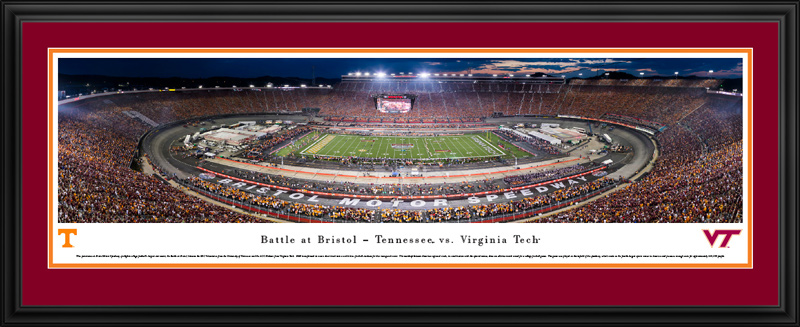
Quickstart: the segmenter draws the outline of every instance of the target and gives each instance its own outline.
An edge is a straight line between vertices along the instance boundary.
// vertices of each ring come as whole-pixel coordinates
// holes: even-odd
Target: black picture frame
[[[797,29],[798,1],[709,1],[690,3],[671,0],[655,2],[629,1],[620,2],[600,1],[587,2],[565,1],[556,3],[527,1],[494,3],[487,1],[435,2],[394,1],[385,3],[371,2],[203,2],[183,2],[133,1],[118,3],[107,1],[65,1],[56,3],[40,1],[2,1],[2,7],[3,176],[2,269],[2,325],[14,326],[18,325],[161,324],[169,325],[294,324],[415,324],[419,323],[461,325],[536,324],[549,325],[587,324],[592,325],[677,325],[798,326],[797,205],[797,165]],[[780,27],[780,173],[783,177],[780,184],[780,300],[777,306],[702,307],[674,306],[491,307],[412,306],[390,307],[281,306],[275,307],[159,307],[143,306],[129,307],[23,306],[21,288],[21,160],[21,23],[37,21],[77,22],[82,21],[130,21],[217,22],[221,21],[324,22],[377,21],[376,16],[382,22],[486,22],[490,21],[519,22],[539,21],[544,22],[584,21],[601,22],[686,22],[690,21],[727,22],[763,21],[778,22]]]

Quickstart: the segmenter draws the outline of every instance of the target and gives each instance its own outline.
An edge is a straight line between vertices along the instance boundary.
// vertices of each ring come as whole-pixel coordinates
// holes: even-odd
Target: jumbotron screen
[[[405,96],[399,95],[395,96],[391,95],[386,95],[384,96],[379,96],[376,103],[378,111],[386,113],[405,113],[411,110],[412,106],[412,100]]]

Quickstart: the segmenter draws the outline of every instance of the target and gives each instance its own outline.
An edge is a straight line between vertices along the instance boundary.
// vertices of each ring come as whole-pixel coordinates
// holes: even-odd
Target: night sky
[[[558,58],[494,58],[488,59],[472,58],[464,59],[448,58],[444,59],[428,58],[421,59],[407,58],[356,58],[334,59],[318,58],[302,59],[218,58],[176,59],[142,58],[120,59],[63,59],[59,60],[59,73],[77,75],[101,75],[127,77],[167,77],[206,78],[215,76],[248,77],[271,76],[311,78],[314,65],[317,77],[336,78],[351,72],[420,73],[522,74],[544,73],[569,77],[590,77],[610,71],[621,71],[637,76],[673,76],[676,71],[681,76],[695,75],[699,77],[728,78],[742,78],[742,60],[726,58],[611,58],[582,58],[578,59]]]

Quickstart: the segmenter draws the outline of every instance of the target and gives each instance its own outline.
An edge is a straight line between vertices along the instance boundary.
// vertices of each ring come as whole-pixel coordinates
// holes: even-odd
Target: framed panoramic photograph
[[[33,2],[3,3],[5,162],[4,324],[280,324],[429,323],[452,324],[702,324],[797,325],[796,159],[797,3],[718,3],[663,12],[662,4],[456,4],[299,4],[146,3],[48,4]]]

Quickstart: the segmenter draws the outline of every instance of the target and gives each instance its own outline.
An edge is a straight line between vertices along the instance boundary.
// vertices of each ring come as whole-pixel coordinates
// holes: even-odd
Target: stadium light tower
[[[679,78],[678,77],[678,74],[680,74],[676,71],[675,73],[674,71],[675,79]]]
[[[640,73],[640,78],[643,77],[644,73],[645,72],[640,72],[639,75]]]

